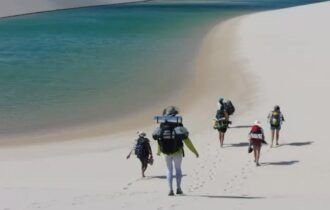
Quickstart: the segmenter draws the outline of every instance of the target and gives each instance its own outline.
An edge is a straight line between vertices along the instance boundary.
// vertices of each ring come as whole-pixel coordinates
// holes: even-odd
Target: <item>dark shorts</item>
[[[261,147],[262,144],[262,140],[258,139],[251,139],[251,144],[254,146]]]
[[[227,130],[228,126],[223,126],[217,130],[220,132],[225,133]]]
[[[148,157],[148,156],[144,157],[140,157],[139,160],[140,160],[142,165],[147,165],[149,160]]]
[[[225,133],[227,131],[228,127],[228,123],[224,121],[219,121],[219,127],[216,129],[220,132]]]
[[[273,130],[280,130],[281,129],[281,125],[276,126],[272,125],[270,125],[270,129]]]

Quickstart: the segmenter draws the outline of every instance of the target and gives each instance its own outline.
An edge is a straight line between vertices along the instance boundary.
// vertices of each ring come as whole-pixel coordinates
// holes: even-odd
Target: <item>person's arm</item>
[[[135,148],[136,144],[135,142],[131,149],[129,153],[126,157],[128,159],[129,159],[131,155]]]
[[[217,110],[215,117],[216,120],[219,120],[220,116],[220,110],[221,109]]]
[[[267,145],[268,143],[266,141],[266,136],[265,136],[263,128],[261,128],[262,139],[262,143]]]
[[[199,155],[196,149],[189,138],[187,138],[183,140],[183,141],[190,151],[194,153],[198,159]]]
[[[131,155],[132,151],[133,153],[133,148],[129,153],[126,158],[129,159]]]
[[[273,112],[270,112],[267,117],[268,122],[270,122],[271,117],[272,113]]]
[[[149,155],[152,160],[153,157],[152,151],[149,139],[148,141],[148,147]]]
[[[161,153],[160,147],[158,143],[157,145],[157,155],[159,156]]]
[[[264,131],[261,127],[261,130],[263,141],[265,141],[265,137],[266,139],[264,132]]]

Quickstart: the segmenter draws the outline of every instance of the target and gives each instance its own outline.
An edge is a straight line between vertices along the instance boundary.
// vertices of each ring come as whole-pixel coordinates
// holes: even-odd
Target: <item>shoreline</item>
[[[220,54],[225,55],[233,46],[231,37],[234,32],[224,36],[217,34],[218,28],[226,28],[222,31],[233,31],[230,22],[238,16],[222,21],[215,26],[200,40],[198,49],[192,62],[188,65],[186,78],[178,91],[172,93],[170,97],[145,107],[141,112],[127,115],[122,118],[119,118],[108,121],[103,121],[74,125],[69,125],[64,128],[60,128],[54,127],[47,129],[37,131],[18,133],[8,136],[3,136],[0,145],[8,147],[15,146],[22,146],[32,144],[45,144],[54,142],[75,141],[80,141],[87,139],[106,137],[110,139],[113,136],[129,133],[133,134],[138,130],[145,130],[149,133],[153,132],[151,128],[156,126],[153,117],[160,114],[163,108],[170,105],[174,105],[178,107],[181,112],[188,127],[193,132],[197,132],[204,129],[210,129],[212,126],[212,120],[216,111],[216,103],[219,97],[222,96],[232,99],[235,104],[239,104],[240,98],[247,89],[241,87],[241,84],[246,84],[248,83],[239,69],[241,65],[230,59],[233,55],[227,55],[222,58],[213,57],[212,54]],[[195,116],[191,113],[198,113],[199,107],[207,107],[207,112],[203,113],[202,120],[206,122],[205,126],[196,126],[193,124]],[[224,45],[219,49],[212,48],[219,39],[223,39]],[[226,74],[226,79],[221,76]],[[218,88],[223,88],[219,93]],[[239,112],[243,110],[241,106]]]

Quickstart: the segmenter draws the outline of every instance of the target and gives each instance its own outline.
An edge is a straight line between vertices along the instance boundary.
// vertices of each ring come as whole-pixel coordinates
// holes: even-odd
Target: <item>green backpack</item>
[[[273,126],[279,126],[280,124],[281,113],[277,111],[273,111],[271,116],[270,119],[270,124]]]

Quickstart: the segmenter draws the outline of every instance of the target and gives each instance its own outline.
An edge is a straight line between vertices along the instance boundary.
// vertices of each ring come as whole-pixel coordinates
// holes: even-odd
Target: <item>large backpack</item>
[[[163,123],[160,128],[160,134],[157,139],[158,143],[160,147],[161,152],[162,152],[165,154],[172,154],[178,151],[183,148],[183,136],[179,135],[176,132],[178,126],[179,128],[179,125],[175,123]]]
[[[228,115],[232,115],[235,111],[235,107],[234,106],[230,100],[228,100],[224,103],[226,103],[226,107]]]
[[[281,117],[281,113],[278,111],[272,111],[272,113],[270,119],[270,124],[273,126],[280,126]]]
[[[149,153],[148,146],[148,140],[147,138],[139,137],[139,139],[137,139],[137,142],[135,146],[135,151],[134,149],[135,155],[139,158],[148,157]]]

